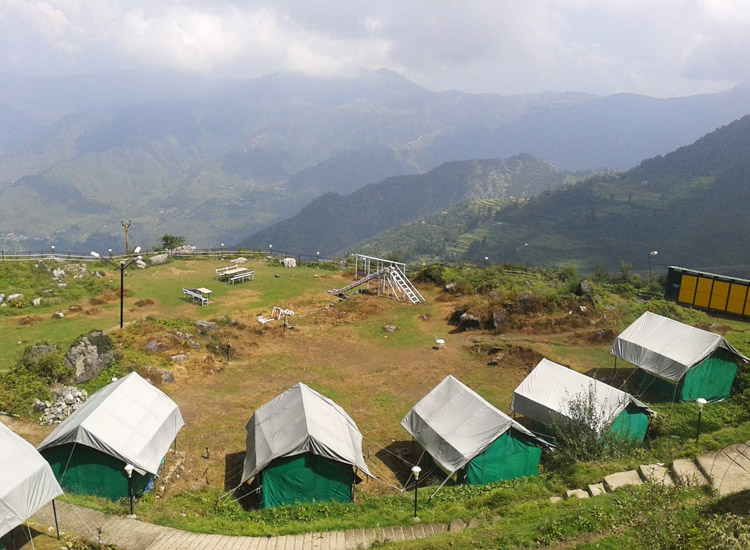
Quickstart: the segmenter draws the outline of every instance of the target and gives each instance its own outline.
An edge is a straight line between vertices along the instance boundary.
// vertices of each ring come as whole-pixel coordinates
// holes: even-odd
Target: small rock
[[[167,344],[159,341],[155,339],[153,339],[148,342],[144,348],[144,351],[151,353],[158,352],[167,349]]]
[[[193,349],[200,349],[202,345],[192,340],[188,340],[187,345]]]
[[[449,526],[448,531],[452,533],[460,533],[464,531],[467,525],[463,520],[459,519],[455,519],[450,522]]]
[[[52,314],[53,319],[54,318],[60,319],[64,318],[64,313],[62,312],[58,311]]]
[[[38,398],[34,398],[34,400],[31,408],[32,412],[37,413],[39,413],[43,411],[47,408],[47,406],[44,401],[39,400]]]
[[[504,358],[504,354],[505,353],[501,352],[493,356],[488,362],[489,365],[495,366],[499,365],[503,358]]]
[[[203,320],[195,321],[195,324],[199,332],[211,332],[216,331],[218,327],[216,322],[207,321]]]
[[[549,502],[553,504],[555,504],[563,501],[562,497],[556,496],[552,496],[554,497],[549,497]]]
[[[161,383],[174,383],[174,374],[167,370],[158,368],[151,366],[145,366],[145,372],[146,378],[154,382]]]
[[[393,325],[385,325],[383,328],[384,331],[391,333],[396,331],[398,327]]]
[[[64,283],[60,282],[62,283],[57,283],[57,287],[60,288],[67,288],[67,283]]]
[[[40,306],[42,302],[42,298],[38,297],[31,300],[31,305],[34,306]]]
[[[248,262],[248,259],[244,257],[241,257],[234,260],[234,263],[240,265]]]
[[[508,315],[506,311],[497,311],[492,313],[492,325],[494,329],[499,329],[505,324],[508,319]]]
[[[147,264],[141,260],[136,260],[135,264],[137,268],[141,269],[145,269],[147,268]]]
[[[57,268],[59,269],[54,269],[52,273],[52,278],[57,279],[65,277],[66,273],[63,269]]]
[[[445,285],[445,291],[448,292],[452,292],[454,291],[456,287],[456,283],[454,283],[453,282]]]
[[[19,293],[14,293],[16,294],[12,294],[8,295],[7,300],[8,303],[11,303],[17,300],[22,300],[26,297],[23,294]]]
[[[179,354],[171,356],[171,360],[174,362],[179,363],[183,362],[187,359],[187,355],[183,354]]]
[[[581,499],[589,498],[589,492],[579,489],[573,489],[571,490],[567,490],[565,498],[570,499],[574,498]]]

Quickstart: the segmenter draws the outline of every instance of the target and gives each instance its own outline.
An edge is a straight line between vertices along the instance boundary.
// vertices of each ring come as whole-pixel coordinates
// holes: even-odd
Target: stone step
[[[718,452],[697,457],[696,461],[700,469],[709,479],[712,485],[721,497],[750,489],[750,447],[744,443],[730,446]]]
[[[667,468],[659,464],[652,464],[648,465],[639,465],[638,472],[645,481],[660,485],[669,486],[673,486],[674,482],[669,475]]]
[[[589,498],[589,492],[579,489],[570,489],[572,490],[567,490],[565,495],[565,499],[575,499],[573,498],[582,499]]]
[[[614,473],[609,475],[604,478],[604,486],[608,492],[613,492],[621,487],[635,485],[641,485],[643,482],[640,476],[636,470],[630,470],[630,471]]]
[[[595,484],[588,484],[588,492],[592,497],[604,494],[606,490],[603,483],[599,483]]]
[[[671,466],[672,475],[677,483],[688,486],[705,486],[709,484],[707,479],[692,459],[676,459]]]

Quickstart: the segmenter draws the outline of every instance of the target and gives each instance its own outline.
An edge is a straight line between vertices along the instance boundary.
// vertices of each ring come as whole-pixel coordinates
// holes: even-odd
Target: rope
[[[98,529],[96,532],[86,520],[76,505],[72,503],[66,493],[63,492],[63,496],[65,499],[71,506],[80,519],[91,534],[93,536],[98,540]]]

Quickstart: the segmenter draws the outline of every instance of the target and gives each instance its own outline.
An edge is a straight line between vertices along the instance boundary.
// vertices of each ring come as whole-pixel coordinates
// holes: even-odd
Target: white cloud
[[[273,0],[165,0],[161,2],[102,0],[85,3],[81,0],[0,0],[0,71],[36,73],[84,72],[125,68],[164,68],[213,76],[252,77],[283,69],[328,76],[348,73],[357,68],[392,68],[430,88],[505,93],[552,90],[576,90],[603,93],[630,91],[660,95],[681,95],[724,88],[747,77],[748,69],[740,52],[748,51],[750,31],[750,4],[744,0],[608,0],[531,0],[525,1],[475,0],[464,4],[449,0],[358,0]]]

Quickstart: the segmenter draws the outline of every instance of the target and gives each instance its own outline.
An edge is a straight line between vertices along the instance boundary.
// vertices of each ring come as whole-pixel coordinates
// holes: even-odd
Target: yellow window
[[[730,290],[726,311],[737,314],[743,314],[748,286],[739,284],[733,283]]]
[[[689,275],[683,274],[681,280],[678,301],[683,303],[692,304],[695,293],[697,277]]]
[[[725,310],[729,291],[730,283],[723,281],[718,281],[714,281],[711,297],[710,306],[712,309]]]
[[[698,280],[696,293],[695,298],[694,305],[701,307],[709,307],[711,293],[711,289],[713,281],[714,280],[701,277]]]

